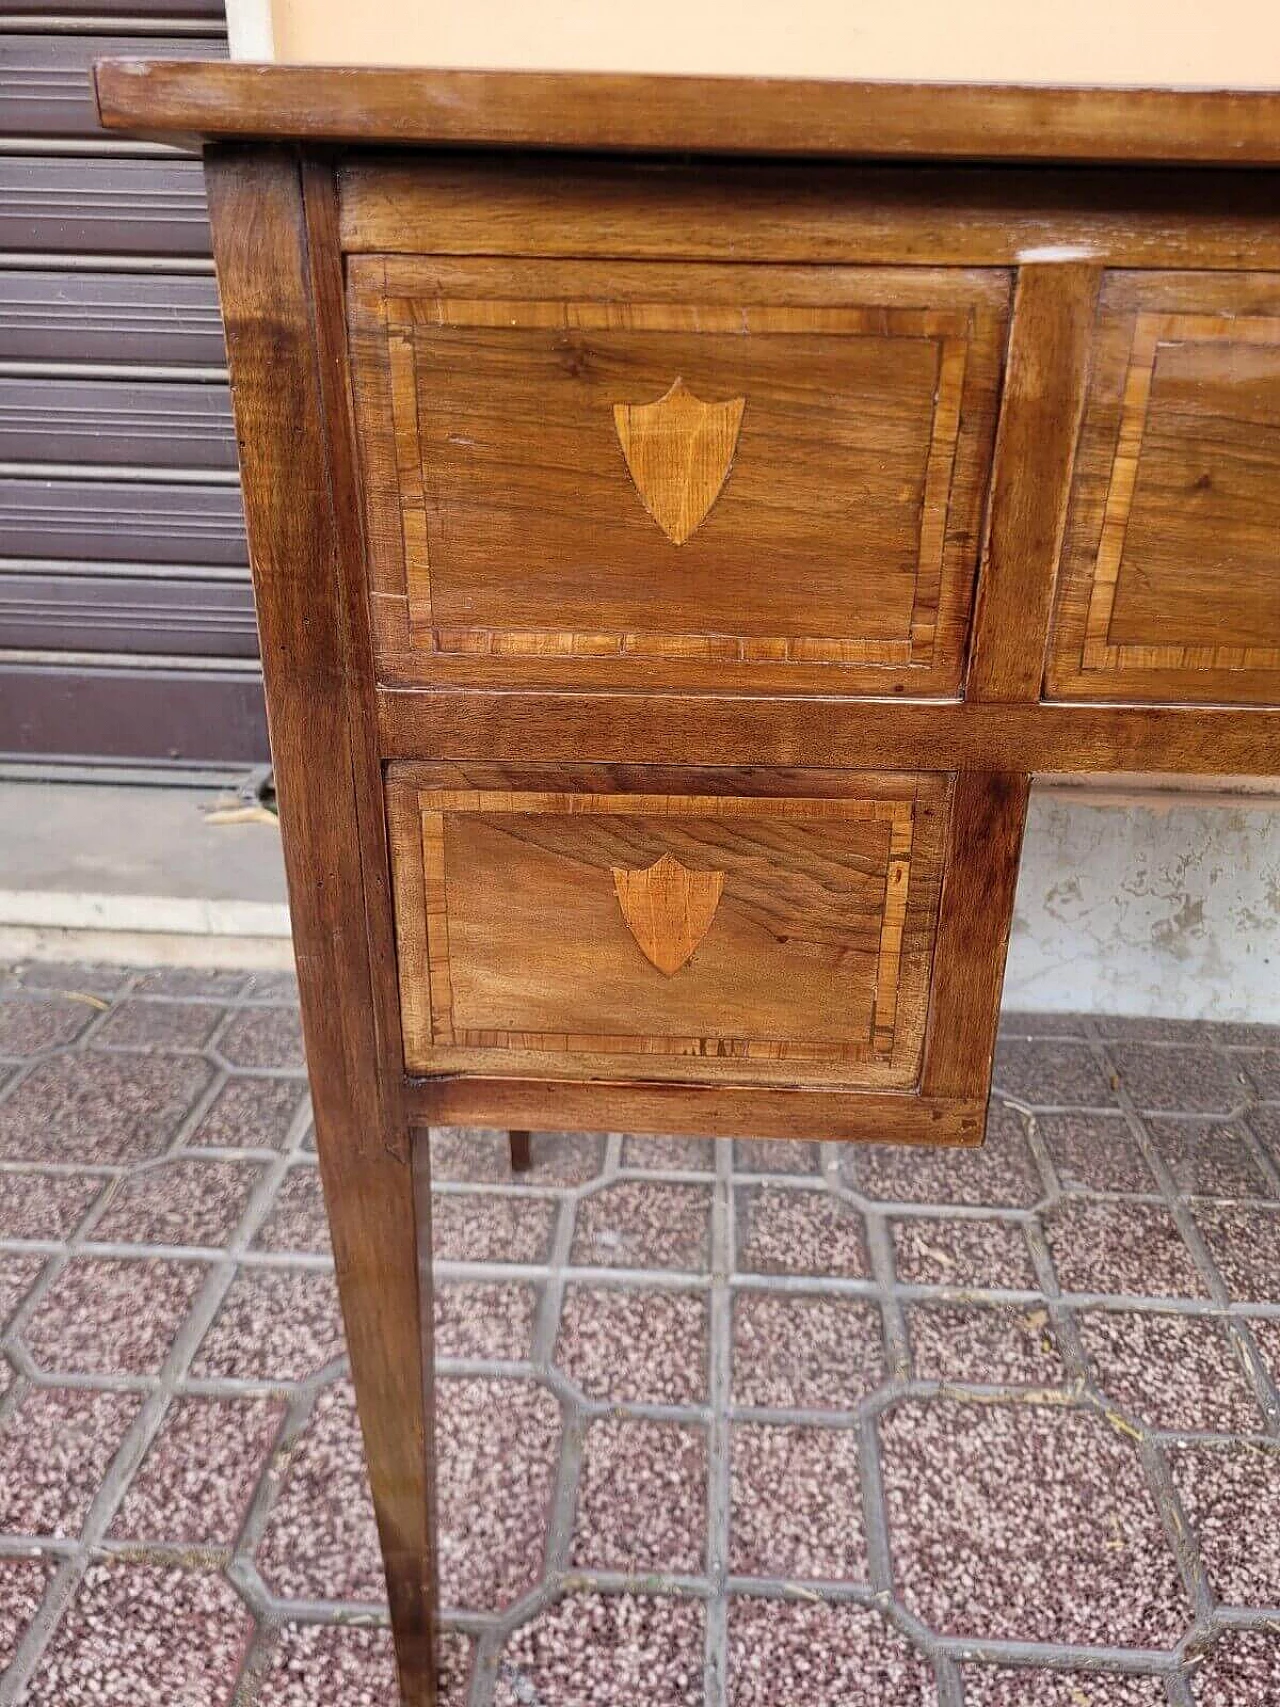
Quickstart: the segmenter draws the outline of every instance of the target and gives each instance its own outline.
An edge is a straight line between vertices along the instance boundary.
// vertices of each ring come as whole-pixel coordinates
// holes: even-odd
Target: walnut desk
[[[427,1203],[412,1134],[432,1122],[979,1143],[1030,772],[1280,772],[1280,96],[321,69],[117,61],[97,71],[103,122],[135,132],[204,141],[319,1145],[407,1704],[431,1702],[434,1602]]]

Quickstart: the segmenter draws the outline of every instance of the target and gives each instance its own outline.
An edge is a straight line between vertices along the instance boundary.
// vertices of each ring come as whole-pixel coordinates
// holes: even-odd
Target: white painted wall
[[[1005,1009],[1089,1012],[1280,1023],[1280,801],[1238,799],[1207,803],[1174,795],[1138,801],[1087,802],[1078,790],[1046,790],[1033,794],[1020,877],[1004,1000]]]

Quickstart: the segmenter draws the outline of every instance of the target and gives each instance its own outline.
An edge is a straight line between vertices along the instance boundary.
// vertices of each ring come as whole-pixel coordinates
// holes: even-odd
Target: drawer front
[[[385,681],[502,681],[957,693],[966,643],[1008,302],[1008,276],[999,272],[371,259],[351,261],[352,348],[371,551],[378,666]]]
[[[1104,284],[1064,548],[1047,683],[1051,697],[1255,703],[1280,700],[1280,275],[1113,274]]]
[[[907,1087],[918,1080],[935,937],[949,778],[939,775],[663,771],[657,778],[570,765],[548,769],[398,765],[389,770],[388,791],[406,1065],[412,1072],[464,1071],[623,1079]]]

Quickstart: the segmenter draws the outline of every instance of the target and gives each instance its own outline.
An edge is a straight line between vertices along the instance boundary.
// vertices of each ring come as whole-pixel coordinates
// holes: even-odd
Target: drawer
[[[919,1080],[936,935],[950,779],[940,774],[754,772],[400,764],[389,768],[388,795],[405,1057],[409,1071],[590,1078],[907,1088]]]
[[[1090,380],[1069,509],[1047,678],[1051,698],[1258,703],[1280,701],[1280,275],[1116,274],[1106,279],[1100,303]]]
[[[956,695],[965,655],[1008,309],[1009,275],[991,270],[458,261],[375,257],[350,261],[349,307],[378,667],[383,681],[735,688]]]

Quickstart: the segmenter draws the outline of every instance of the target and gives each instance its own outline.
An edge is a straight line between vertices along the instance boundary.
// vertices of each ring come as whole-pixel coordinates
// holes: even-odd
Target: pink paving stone
[[[1218,1198],[1274,1196],[1269,1183],[1254,1157],[1241,1124],[1150,1119],[1147,1124],[1153,1141],[1164,1159],[1180,1193]]]
[[[42,1559],[28,1559],[0,1557],[0,1678],[8,1666],[32,1618],[40,1605],[53,1568]]]
[[[1061,1183],[1067,1190],[1082,1189],[1104,1192],[1155,1193],[1158,1185],[1123,1115],[1106,1113],[1074,1111],[1040,1115],[1037,1124]]]
[[[155,969],[142,974],[133,987],[133,994],[172,998],[200,998],[217,1000],[235,997],[245,988],[246,976],[242,971],[173,967]]]
[[[885,1375],[880,1313],[876,1305],[853,1299],[742,1290],[733,1299],[732,1395],[735,1406],[847,1411],[878,1386]]]
[[[317,1624],[285,1624],[281,1629],[260,1688],[253,1707],[388,1707],[397,1699],[394,1649],[389,1629]],[[448,1631],[439,1638],[440,1658],[437,1685],[437,1707],[464,1707],[472,1653],[468,1639]]]
[[[92,1039],[94,1046],[111,1046],[138,1049],[200,1049],[206,1044],[223,1015],[222,1008],[204,1004],[125,1000],[116,1006]]]
[[[241,1076],[229,1079],[190,1136],[189,1143],[194,1146],[281,1149],[299,1106],[306,1094],[306,1085],[296,1080]]]
[[[870,1273],[862,1217],[852,1205],[824,1190],[786,1188],[771,1184],[740,1190],[736,1193],[737,1219],[737,1268],[747,1273],[765,1274],[829,1275],[844,1278],[866,1278]]]
[[[1120,1200],[1098,1201],[1067,1197],[1046,1211],[1042,1221],[1061,1287],[1067,1291],[1166,1297],[1205,1297],[1208,1290],[1170,1212],[1161,1205]]]
[[[283,1403],[259,1398],[218,1400],[192,1397],[174,1401],[109,1530],[113,1538],[215,1545],[234,1542],[285,1412]]]
[[[24,1342],[39,1368],[52,1372],[137,1375],[157,1373],[208,1272],[202,1264],[164,1260],[87,1257],[73,1259],[59,1275],[34,1310],[23,1332]]]
[[[95,1005],[55,997],[46,1000],[38,999],[0,1001],[0,1056],[26,1057],[67,1044],[80,1034],[96,1015]]]
[[[731,1495],[729,1569],[736,1575],[785,1577],[790,1580],[866,1581],[868,1569],[857,1431],[852,1429],[735,1423],[731,1435]]]
[[[924,1218],[895,1219],[891,1225],[897,1279],[904,1284],[929,1284],[949,1287],[1024,1290],[1037,1289],[1036,1275],[1022,1227],[1018,1223],[986,1219]]]
[[[32,1287],[48,1259],[35,1254],[25,1255],[0,1255],[0,1329],[7,1325]]]
[[[28,1388],[6,1421],[0,1424],[0,1530],[13,1534],[65,1538],[78,1535],[97,1489],[142,1402],[137,1394],[62,1388]]]
[[[107,1182],[102,1176],[45,1173],[30,1171],[2,1171],[0,1175],[0,1238],[56,1240],[66,1238],[72,1233]]]
[[[296,975],[293,971],[264,972],[251,973],[244,987],[243,996],[246,1000],[279,1002],[297,1006],[299,993]]]
[[[275,1251],[293,1251],[325,1255],[330,1254],[331,1246],[319,1169],[314,1165],[302,1164],[291,1168],[277,1191],[274,1206],[254,1241],[256,1247]]]
[[[574,1266],[597,1266],[698,1271],[708,1267],[712,1194],[708,1187],[633,1180],[615,1183],[579,1201],[570,1260]]]
[[[225,1244],[238,1225],[262,1170],[254,1164],[227,1161],[175,1160],[113,1182],[104,1214],[95,1222],[91,1237],[100,1242],[217,1247]]]
[[[1231,1057],[1233,1065],[1243,1070],[1250,1084],[1259,1097],[1265,1099],[1280,1099],[1280,1049],[1272,1048],[1267,1050],[1243,1051]]]
[[[847,1183],[868,1198],[907,1203],[930,1203],[999,1208],[1028,1208],[1040,1198],[1043,1188],[1017,1112],[995,1101],[989,1109],[986,1143],[979,1149],[848,1144],[841,1147],[841,1169]]]
[[[233,1018],[223,1033],[217,1050],[228,1064],[241,1068],[301,1071],[305,1066],[300,1017],[295,1008],[287,1007],[244,1009]]]
[[[1233,1301],[1268,1302],[1276,1299],[1280,1277],[1280,1209],[1228,1204],[1195,1204],[1194,1217]]]
[[[509,1135],[505,1129],[442,1127],[430,1130],[430,1170],[434,1180],[473,1183],[520,1183],[528,1185],[580,1185],[599,1175],[604,1159],[604,1133],[531,1132],[531,1168],[517,1175],[510,1168]]]
[[[906,1314],[917,1379],[928,1380],[1055,1387],[1066,1381],[1066,1375],[1046,1309],[1042,1306],[1008,1305],[979,1306],[923,1303],[910,1305]]]
[[[18,987],[33,990],[43,990],[70,996],[89,994],[104,998],[115,994],[133,974],[129,968],[97,963],[28,961],[13,969]]]
[[[1275,1607],[1280,1601],[1280,1448],[1243,1442],[1220,1445],[1205,1442],[1167,1448],[1167,1453],[1174,1482],[1198,1540],[1200,1553],[1215,1596],[1226,1605]]]
[[[1248,1319],[1245,1323],[1256,1344],[1274,1385],[1280,1388],[1280,1317]]]
[[[494,1610],[509,1605],[541,1580],[551,1501],[559,1460],[562,1419],[559,1403],[547,1389],[520,1379],[441,1377],[436,1386],[436,1448],[438,1468],[438,1544],[441,1604],[455,1609]]]
[[[1262,1146],[1274,1167],[1280,1168],[1280,1102],[1263,1106],[1255,1106],[1248,1110],[1247,1121],[1249,1128]]]
[[[507,1361],[525,1359],[530,1355],[536,1295],[527,1285],[493,1283],[438,1284],[434,1292],[435,1354],[437,1358],[484,1358]]]
[[[1246,1099],[1249,1089],[1239,1063],[1204,1045],[1183,1043],[1169,1046],[1130,1044],[1112,1045],[1110,1051],[1121,1082],[1137,1106],[1144,1111],[1213,1112],[1226,1113]]]
[[[652,1135],[628,1135],[623,1142],[621,1160],[623,1167],[663,1172],[713,1172],[715,1167],[715,1140],[656,1134]]]
[[[935,1707],[938,1699],[931,1665],[876,1611],[852,1604],[823,1604],[805,1601],[736,1597],[730,1603],[728,1617],[727,1707],[734,1707],[882,1707]]]
[[[704,1570],[707,1517],[707,1441],[702,1427],[610,1418],[591,1421],[586,1430],[578,1490],[577,1514],[570,1559],[571,1567],[619,1571],[633,1575],[652,1572],[696,1574]]]
[[[963,1668],[966,1707],[1166,1707],[1168,1699],[1163,1682],[1150,1676],[1078,1671],[1064,1672],[1026,1668],[993,1668],[969,1666]]]
[[[1061,1106],[1101,1108],[1114,1104],[1115,1095],[1104,1067],[1087,1042],[1056,1039],[1026,1040],[1002,1038],[997,1047],[994,1068],[994,1084],[1003,1092],[1033,1106]]]
[[[322,1391],[302,1435],[285,1454],[282,1482],[255,1555],[259,1570],[270,1588],[285,1599],[344,1599],[374,1604],[385,1601],[385,1582],[353,1391],[344,1381]]]
[[[60,1056],[37,1064],[0,1105],[0,1159],[101,1165],[134,1163],[161,1152],[174,1137],[181,1122],[213,1074],[208,1063],[194,1056],[131,1055],[87,1052]]]
[[[569,1595],[516,1631],[502,1650],[494,1707],[571,1707],[693,1707],[703,1707],[705,1616],[701,1602],[691,1598],[598,1594]]]
[[[1224,1632],[1198,1671],[1193,1673],[1193,1697],[1198,1707],[1273,1707],[1280,1702],[1280,1632],[1235,1630]]]
[[[557,1207],[555,1200],[517,1195],[480,1192],[436,1193],[432,1197],[432,1248],[434,1261],[538,1263],[548,1260]]]
[[[227,1581],[217,1573],[156,1564],[113,1561],[89,1565],[77,1594],[38,1666],[22,1707],[71,1707],[71,1703],[101,1703],[106,1707],[228,1707],[253,1629],[251,1616]]]
[[[976,1404],[942,1399],[901,1401],[878,1419],[895,1585],[905,1607],[939,1632],[962,1637],[1170,1648],[1190,1623],[1191,1611],[1134,1442],[1088,1411],[1027,1404]]]
[[[741,1174],[813,1174],[819,1171],[820,1160],[818,1144],[799,1140],[742,1139],[733,1142],[733,1167],[735,1172]]]
[[[1093,1365],[1098,1384],[1110,1400],[1150,1427],[1173,1430],[1244,1431],[1263,1428],[1263,1420],[1239,1347],[1226,1325],[1211,1318],[1168,1313],[1085,1311],[1074,1318],[1085,1350]]]
[[[623,1402],[694,1404],[706,1401],[708,1376],[707,1300],[705,1294],[662,1291],[653,1288],[615,1289],[568,1286],[565,1293],[556,1356],[557,1365],[588,1397]]]
[[[336,1282],[329,1272],[255,1267],[240,1270],[195,1357],[191,1373],[198,1378],[216,1377],[278,1381],[300,1381],[315,1373],[342,1354],[345,1345]]]

